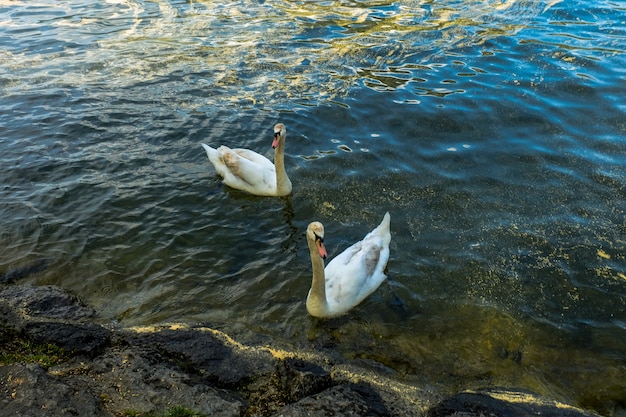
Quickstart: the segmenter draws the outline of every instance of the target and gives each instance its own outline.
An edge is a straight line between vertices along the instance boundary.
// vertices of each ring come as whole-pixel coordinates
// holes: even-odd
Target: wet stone
[[[259,376],[271,374],[274,370],[275,360],[270,353],[256,350],[235,349],[225,343],[209,331],[193,329],[166,329],[143,333],[126,332],[120,336],[127,342],[143,349],[150,355],[173,363],[190,373],[198,375],[221,387],[234,387]]]
[[[437,404],[428,411],[427,417],[482,417],[487,416],[500,417],[528,417],[532,416],[551,417],[591,417],[596,415],[576,408],[538,397],[532,393],[519,390],[485,390],[476,392],[465,392],[459,393]]]
[[[35,343],[40,344],[52,344],[62,348],[66,351],[76,354],[82,354],[94,357],[108,345],[110,341],[110,331],[99,325],[92,323],[67,323],[45,322],[28,322],[22,331],[26,338]]]
[[[332,385],[332,379],[329,373],[319,366],[297,359],[288,358],[277,363],[277,376],[279,389],[283,393],[285,402],[291,403],[299,400],[307,396],[318,393],[328,388]]]
[[[39,416],[43,417],[70,416],[91,416],[95,417],[110,416],[105,410],[100,401],[92,396],[87,390],[75,388],[62,379],[49,374],[46,370],[35,364],[14,364],[0,367],[0,402],[1,416]]]
[[[4,313],[8,324],[13,327],[19,327],[22,321],[36,319],[80,321],[95,318],[95,312],[92,308],[82,305],[78,299],[61,288],[56,286],[39,286],[21,285],[8,287],[0,291],[0,312]]]
[[[357,417],[379,417],[391,415],[376,392],[370,388],[365,386],[349,385],[339,385],[328,389],[320,393],[305,398],[293,404],[288,405],[279,410],[273,417],[322,417],[333,416],[340,417],[344,416]]]

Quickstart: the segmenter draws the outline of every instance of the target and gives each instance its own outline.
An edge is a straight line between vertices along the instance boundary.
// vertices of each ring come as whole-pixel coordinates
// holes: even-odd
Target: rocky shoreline
[[[53,286],[3,285],[0,289],[0,408],[2,416],[155,416],[177,407],[193,411],[195,415],[227,417],[282,416],[424,416],[432,417],[513,416],[591,416],[595,414],[517,389],[493,389],[461,392],[445,399],[436,389],[402,383],[344,358],[331,358],[315,352],[291,352],[267,345],[242,344],[223,332],[203,326],[174,325],[140,328],[108,328],[97,323],[95,311],[61,288]],[[46,352],[39,357],[27,352],[44,346]]]

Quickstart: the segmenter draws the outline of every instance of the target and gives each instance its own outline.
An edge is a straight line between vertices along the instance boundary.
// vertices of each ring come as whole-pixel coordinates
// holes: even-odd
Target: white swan
[[[225,146],[215,149],[203,143],[202,145],[210,161],[219,175],[223,177],[223,182],[229,186],[259,196],[284,196],[291,193],[292,185],[286,173],[284,165],[284,150],[286,135],[286,129],[283,123],[279,123],[274,126],[274,138],[271,146],[275,149],[274,164],[265,157],[253,151],[246,149],[231,149]]]
[[[306,300],[306,308],[310,315],[323,318],[341,315],[357,305],[378,288],[386,278],[384,271],[389,258],[389,246],[391,238],[390,229],[390,216],[387,212],[379,226],[365,236],[364,239],[354,244],[337,256],[324,268],[324,260],[327,254],[324,244],[324,226],[319,222],[311,222],[307,229],[307,237],[313,272],[312,284]]]

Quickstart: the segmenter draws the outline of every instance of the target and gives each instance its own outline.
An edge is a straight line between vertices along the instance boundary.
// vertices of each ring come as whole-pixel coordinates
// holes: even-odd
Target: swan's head
[[[307,238],[309,242],[313,242],[321,258],[326,259],[327,253],[324,244],[324,229],[323,225],[319,222],[313,222],[308,225],[307,231]]]
[[[274,126],[274,132],[272,146],[275,150],[278,146],[281,141],[284,143],[284,140],[286,136],[286,129],[284,124],[280,123],[279,123]]]

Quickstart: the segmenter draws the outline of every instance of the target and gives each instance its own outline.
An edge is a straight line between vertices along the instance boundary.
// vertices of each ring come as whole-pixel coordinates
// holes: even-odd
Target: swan
[[[328,256],[324,244],[324,226],[318,221],[310,223],[307,229],[307,240],[310,253],[313,275],[311,287],[306,300],[306,308],[311,316],[323,318],[333,317],[341,315],[357,305],[378,288],[383,281],[387,278],[384,271],[389,258],[389,246],[391,238],[390,229],[390,216],[387,212],[379,226],[366,235],[362,240],[354,244],[338,255],[324,268],[324,259]]]
[[[284,196],[291,193],[292,185],[286,173],[284,165],[284,150],[286,135],[285,124],[279,123],[274,126],[274,135],[272,146],[275,150],[274,163],[256,152],[246,149],[231,149],[226,146],[221,146],[216,149],[202,143],[209,160],[213,165],[218,174],[223,177],[223,182],[233,188],[245,191],[251,194],[261,196]]]

